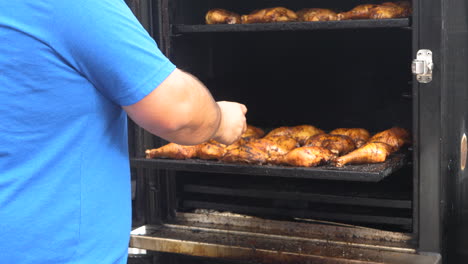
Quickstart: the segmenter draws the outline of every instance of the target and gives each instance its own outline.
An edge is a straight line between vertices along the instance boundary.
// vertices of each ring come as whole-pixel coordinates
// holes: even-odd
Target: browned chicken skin
[[[268,133],[265,137],[278,136],[286,136],[291,137],[298,141],[298,143],[302,146],[308,138],[309,138],[315,135],[325,133],[324,131],[313,126],[309,125],[298,125],[300,126],[295,126],[289,127],[285,126],[274,129]]]
[[[321,147],[310,146],[306,147],[302,147],[296,148],[292,150],[287,154],[280,159],[281,164],[286,164],[294,166],[309,167],[314,167],[329,161],[335,157],[333,153],[327,149]]]
[[[146,158],[162,158],[185,159],[195,158],[206,159],[216,159],[218,160],[222,159],[226,152],[243,144],[247,141],[252,138],[258,138],[262,137],[266,133],[261,129],[252,125],[248,125],[246,131],[242,134],[240,139],[236,142],[230,145],[222,144],[214,140],[210,140],[204,143],[199,144],[194,146],[187,146],[181,145],[174,143],[170,143],[156,149],[152,149],[146,150]]]
[[[241,23],[241,19],[240,15],[230,11],[223,9],[222,9],[216,8],[218,9],[213,9],[208,11],[205,17],[206,24],[239,24]]]
[[[367,144],[362,147],[351,152],[346,155],[339,157],[334,160],[335,166],[342,167],[347,164],[356,164],[373,163],[377,163],[384,162],[389,155],[390,155],[392,151],[392,147],[387,144],[379,142],[372,142]]]
[[[338,19],[337,14],[337,13],[329,9],[315,8],[306,8],[300,10],[296,12],[299,21],[333,21]]]
[[[369,141],[370,142],[378,142],[385,143],[391,146],[391,151],[394,152],[400,149],[403,145],[408,144],[411,142],[410,133],[405,129],[398,127],[394,127],[387,130],[378,133],[373,136]]]
[[[321,147],[325,148],[329,150],[334,154],[341,156],[355,149],[355,143],[350,137],[341,135],[320,134],[314,136],[310,138],[306,141],[305,146],[312,146]]]
[[[264,136],[265,134],[265,132],[260,128],[250,125],[248,125],[246,131],[242,134],[241,138],[247,139],[252,138],[260,138]]]
[[[361,128],[339,128],[330,132],[329,134],[334,135],[341,135],[350,137],[354,142],[356,146],[356,148],[358,148],[364,145],[368,141],[370,137],[370,133],[365,129]]]
[[[226,153],[223,159],[224,162],[239,163],[259,164],[272,163],[276,163],[277,159],[290,151],[298,146],[297,141],[292,138],[285,136],[275,136],[273,137],[257,139],[252,139],[237,148],[233,148]]]
[[[404,17],[407,17],[411,15],[413,11],[412,9],[412,5],[410,1],[396,1],[398,2],[394,2],[405,10]]]
[[[228,147],[232,147],[237,146],[236,144],[237,142],[231,145],[227,146],[214,140],[208,140],[210,141],[198,145],[197,156],[198,158],[207,160],[214,159],[219,160],[223,158],[225,154],[228,150]]]
[[[146,150],[146,158],[162,158],[183,159],[187,159],[196,158],[199,146],[200,145],[193,146],[189,146],[181,145],[174,143],[169,143],[159,148]]]
[[[362,4],[364,5],[359,5],[347,12],[343,12],[338,14],[338,20],[361,19],[369,19],[371,14],[371,10],[379,5],[371,4]]]
[[[264,164],[267,162],[268,156],[266,152],[262,150],[246,144],[247,145],[242,145],[237,148],[234,148],[226,152],[226,153],[222,159],[223,162],[232,163],[236,163],[259,164]]]
[[[394,3],[389,2],[378,6],[372,9],[370,13],[370,17],[368,18],[375,19],[383,19],[396,18],[400,18],[406,16],[407,11],[402,7]]]
[[[411,15],[412,13],[412,7],[410,2],[408,1],[399,1],[397,2],[386,2],[381,5],[383,7],[387,6],[388,7],[393,7],[393,9],[388,9],[386,10],[384,9],[378,12],[375,11],[377,10],[373,10],[376,14],[371,15],[371,18],[392,18],[407,17]],[[378,14],[376,13],[380,13],[380,17]]]
[[[406,17],[410,16],[412,12],[411,3],[408,1],[400,1],[396,2],[386,2],[380,5],[372,4],[367,4],[359,5],[347,12],[343,12],[338,14],[338,20],[359,19],[376,19],[397,18]]]
[[[247,15],[242,15],[241,20],[242,24],[260,23],[279,22],[283,22],[296,21],[298,17],[296,13],[293,11],[283,7],[275,7],[273,8],[269,8],[258,10],[256,10],[251,13]]]

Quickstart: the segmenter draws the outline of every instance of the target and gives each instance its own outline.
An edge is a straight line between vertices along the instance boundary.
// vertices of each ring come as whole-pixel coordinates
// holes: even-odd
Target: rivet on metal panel
[[[467,161],[467,152],[468,148],[467,143],[467,138],[466,134],[463,134],[463,136],[461,140],[461,144],[460,153],[461,151],[460,158],[461,159],[460,162],[461,169],[462,171],[465,169]]]

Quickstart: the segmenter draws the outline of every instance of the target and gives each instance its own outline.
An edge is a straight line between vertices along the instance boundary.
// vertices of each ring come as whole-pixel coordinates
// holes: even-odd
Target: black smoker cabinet
[[[328,130],[340,127],[364,127],[374,133],[397,125],[412,131],[412,145],[383,164],[368,166],[349,166],[341,170],[325,167],[306,169],[275,166],[257,166],[195,160],[144,159],[144,150],[161,146],[167,142],[130,123],[129,127],[133,193],[133,232],[129,247],[144,249],[146,254],[130,255],[130,262],[139,263],[439,263],[468,263],[468,176],[466,170],[467,153],[468,53],[468,2],[463,0],[414,0],[412,17],[395,19],[234,25],[205,25],[204,16],[210,8],[223,8],[243,14],[259,8],[282,6],[295,10],[306,7],[318,7],[347,10],[359,4],[384,2],[371,0],[326,0],[126,0],[128,4],[168,57],[180,68],[193,74],[206,84],[216,99],[243,102],[249,107],[248,123],[268,130],[275,127],[309,124]]]

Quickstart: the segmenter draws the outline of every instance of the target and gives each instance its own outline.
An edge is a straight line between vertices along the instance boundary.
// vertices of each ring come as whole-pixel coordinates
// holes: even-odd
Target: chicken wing
[[[400,149],[403,145],[408,144],[411,142],[410,135],[410,133],[405,129],[398,127],[394,127],[376,134],[370,139],[369,138],[369,142],[378,142],[385,143],[391,146],[391,151],[394,152]]]
[[[347,164],[358,164],[373,163],[377,163],[384,162],[388,156],[392,153],[392,147],[387,144],[379,142],[372,142],[368,143],[362,147],[351,152],[346,155],[339,157],[334,160],[335,166],[342,167]]]
[[[296,13],[293,11],[283,7],[275,7],[273,8],[269,8],[258,10],[256,10],[251,13],[247,15],[242,15],[241,20],[242,24],[261,23],[279,22],[283,22],[296,21],[298,17]]]
[[[339,128],[330,132],[329,134],[334,135],[341,135],[350,137],[354,142],[356,146],[356,148],[358,148],[362,146],[368,141],[370,137],[370,133],[365,129],[361,128]]]
[[[241,23],[241,19],[240,15],[230,11],[223,9],[222,9],[216,8],[218,9],[213,9],[208,11],[205,17],[206,24],[239,24]]]
[[[196,157],[200,145],[190,146],[181,145],[174,143],[169,143],[159,148],[146,150],[146,158],[150,159],[151,158],[162,158],[183,159],[188,159]]]
[[[359,5],[355,7],[349,11],[340,13],[337,15],[338,19],[339,20],[360,19],[369,19],[371,14],[371,10],[379,5],[373,4],[362,4],[364,5]]]
[[[309,138],[318,134],[326,133],[324,131],[313,126],[309,125],[298,125],[300,126],[286,127],[288,126],[281,127],[274,129],[271,131],[265,136],[266,138],[274,136],[287,136],[295,139],[301,146],[304,145],[305,141]]]
[[[306,8],[300,10],[296,12],[299,21],[333,21],[338,19],[337,14],[337,13],[329,9],[315,8]]]
[[[329,161],[335,157],[333,153],[327,149],[321,147],[309,146],[307,147],[301,147],[293,149],[279,160],[280,163],[294,166],[309,167],[314,167]]]
[[[305,142],[305,146],[311,146],[322,147],[327,149],[331,151],[332,153],[340,156],[348,153],[356,148],[354,141],[350,137],[341,135],[320,134],[314,136],[310,138]]]

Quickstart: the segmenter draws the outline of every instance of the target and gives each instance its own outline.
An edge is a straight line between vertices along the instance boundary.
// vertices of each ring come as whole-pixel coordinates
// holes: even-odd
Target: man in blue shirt
[[[167,140],[182,144],[197,144],[212,138],[227,144],[234,142],[245,129],[245,106],[232,102],[215,102],[206,88],[194,77],[179,70],[165,57],[122,0],[17,0],[0,2],[0,225],[0,263],[125,263],[131,222],[129,167],[126,124],[127,115],[145,129]]]

